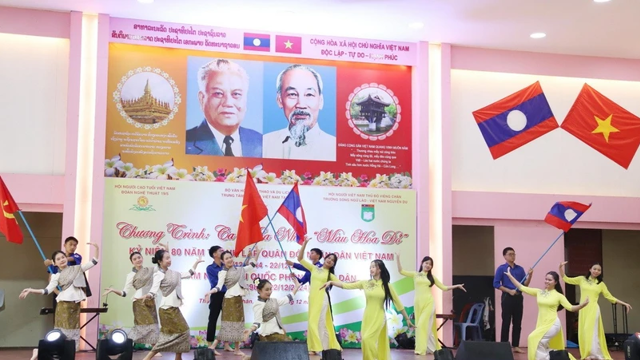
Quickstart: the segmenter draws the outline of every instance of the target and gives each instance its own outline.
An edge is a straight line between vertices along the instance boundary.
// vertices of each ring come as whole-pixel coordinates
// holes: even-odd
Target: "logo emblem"
[[[375,218],[375,209],[373,204],[362,204],[361,209],[361,219],[366,222],[370,222],[374,220]]]
[[[150,206],[149,203],[149,199],[145,196],[140,196],[137,201],[137,203],[133,205],[134,206],[128,210],[141,211],[156,211],[151,204]]]

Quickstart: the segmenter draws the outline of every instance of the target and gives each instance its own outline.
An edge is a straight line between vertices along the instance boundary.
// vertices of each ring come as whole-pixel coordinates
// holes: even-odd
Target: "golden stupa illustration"
[[[172,111],[171,104],[162,101],[154,97],[151,90],[148,78],[143,92],[143,94],[140,98],[128,100],[121,99],[123,109],[132,120],[143,124],[154,124],[163,121]]]

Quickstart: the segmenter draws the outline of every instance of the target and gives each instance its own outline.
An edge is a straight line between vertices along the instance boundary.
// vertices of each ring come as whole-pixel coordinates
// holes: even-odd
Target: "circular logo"
[[[113,94],[113,99],[120,114],[127,122],[137,128],[154,129],[167,125],[175,116],[178,110],[178,106],[181,102],[181,96],[179,90],[174,81],[167,73],[158,68],[140,67],[135,70],[131,70],[122,78]]]
[[[137,201],[138,206],[145,208],[149,203],[149,199],[148,198],[144,196],[140,196]]]
[[[374,83],[369,83],[356,88],[350,95],[346,104],[346,115],[350,127],[364,139],[368,139],[373,141],[382,140],[392,135],[399,126],[401,118],[400,113],[401,109],[397,98],[390,89],[383,85]]]

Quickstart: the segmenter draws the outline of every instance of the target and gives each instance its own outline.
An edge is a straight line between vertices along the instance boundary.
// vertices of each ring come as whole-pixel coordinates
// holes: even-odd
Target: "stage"
[[[32,349],[14,349],[8,350],[0,349],[0,359],[5,360],[29,360],[32,354]],[[434,359],[433,355],[421,356],[414,355],[411,350],[395,350],[391,349],[391,359],[395,360]],[[344,360],[355,360],[362,359],[362,354],[360,350],[348,349],[344,351]],[[95,360],[95,352],[84,352],[76,354],[76,359],[81,360]],[[234,360],[239,360],[242,358],[231,353],[223,353],[223,355],[215,358],[217,359]],[[613,360],[624,360],[624,353],[620,351],[611,351]],[[174,360],[174,354],[167,353],[160,357],[155,357],[154,360]],[[133,360],[142,360],[147,353],[138,351],[133,355]],[[514,354],[514,360],[527,360],[526,354]],[[183,360],[193,360],[193,351],[182,355]],[[579,353],[577,349],[571,349],[570,352],[579,360]],[[313,356],[308,359],[315,360],[320,360],[320,356]],[[242,352],[246,355],[250,355],[250,351],[246,350]]]

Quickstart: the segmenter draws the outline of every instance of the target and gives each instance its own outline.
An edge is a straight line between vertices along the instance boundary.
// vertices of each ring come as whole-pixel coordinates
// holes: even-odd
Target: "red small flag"
[[[8,241],[17,244],[22,244],[23,240],[23,235],[18,223],[14,215],[19,209],[7,188],[1,177],[0,178],[0,206],[2,209],[2,215],[0,218],[0,233],[4,234]]]
[[[238,256],[245,247],[263,240],[263,236],[260,221],[267,216],[268,212],[267,208],[248,170],[247,175],[244,192],[239,224],[236,241],[234,256]]]
[[[295,36],[290,36],[276,35],[275,38],[276,44],[275,51],[278,52],[283,53],[298,54],[302,54],[302,38]]]
[[[582,89],[567,115],[561,126],[565,130],[586,144],[626,169],[628,168],[640,144],[640,118],[631,113],[603,95],[585,83]]]

